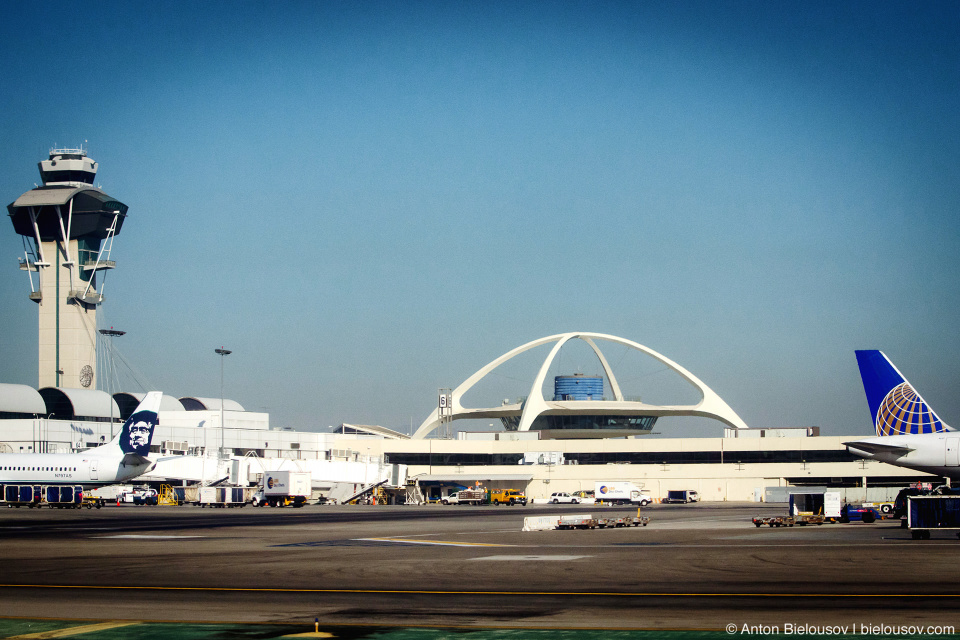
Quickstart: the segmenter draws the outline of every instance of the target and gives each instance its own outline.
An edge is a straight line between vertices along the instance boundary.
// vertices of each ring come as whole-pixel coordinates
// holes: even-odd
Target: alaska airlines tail
[[[122,455],[131,454],[145,458],[149,453],[153,435],[158,422],[158,413],[163,392],[154,391],[147,393],[134,412],[126,421],[121,430],[110,443],[96,449],[97,453],[118,453]]]
[[[950,430],[881,351],[875,350],[856,350],[856,355],[873,422],[878,436],[885,436],[942,432]]]

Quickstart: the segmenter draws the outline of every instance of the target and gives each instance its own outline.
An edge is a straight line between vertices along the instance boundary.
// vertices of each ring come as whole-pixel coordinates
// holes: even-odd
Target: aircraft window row
[[[77,467],[24,467],[4,466],[1,470],[8,471],[77,471]]]

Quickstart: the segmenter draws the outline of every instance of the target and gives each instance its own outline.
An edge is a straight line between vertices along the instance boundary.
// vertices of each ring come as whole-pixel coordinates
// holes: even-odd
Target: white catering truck
[[[612,482],[596,482],[594,496],[598,503],[602,502],[616,504],[633,504],[641,506],[645,506],[653,502],[652,496],[644,492],[641,488],[630,482],[618,481]]]
[[[269,471],[263,475],[263,484],[260,489],[254,496],[252,502],[253,506],[284,506],[291,505],[297,507],[303,506],[312,493],[312,476],[310,472],[292,471]]]

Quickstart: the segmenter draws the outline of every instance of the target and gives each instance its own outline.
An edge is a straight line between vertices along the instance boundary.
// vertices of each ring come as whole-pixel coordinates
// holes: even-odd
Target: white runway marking
[[[443,546],[472,547],[505,547],[514,545],[465,542],[440,541],[422,540],[414,540],[402,538],[361,538],[356,540],[361,541],[384,542],[389,542],[403,544],[430,545]]]

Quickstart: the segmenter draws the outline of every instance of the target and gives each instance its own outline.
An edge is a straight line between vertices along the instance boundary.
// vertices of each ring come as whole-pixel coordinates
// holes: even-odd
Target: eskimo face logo
[[[139,455],[145,455],[148,453],[153,431],[156,424],[156,413],[148,411],[142,411],[133,415],[130,419],[124,435],[121,439],[121,449],[126,453],[135,453]]]
[[[149,440],[150,424],[144,420],[131,425],[130,431],[130,445],[135,448],[147,445]]]
[[[272,489],[274,486],[274,480],[272,477],[268,477],[267,482],[267,487]]]
[[[904,382],[890,390],[879,407],[876,419],[876,432],[880,436],[927,433],[941,432],[945,430],[943,424],[909,384]]]

